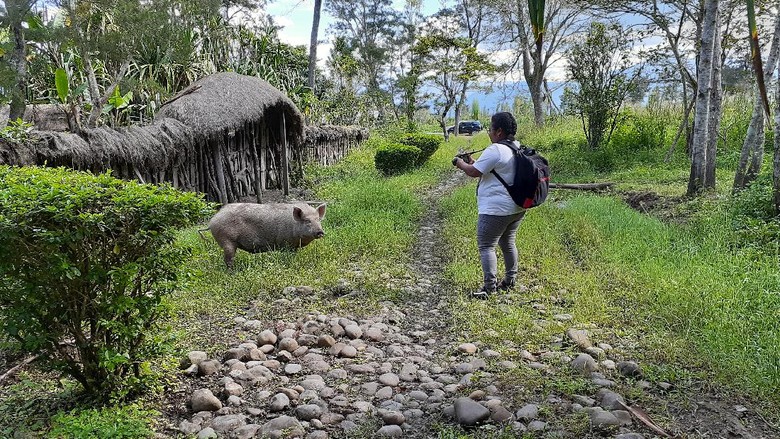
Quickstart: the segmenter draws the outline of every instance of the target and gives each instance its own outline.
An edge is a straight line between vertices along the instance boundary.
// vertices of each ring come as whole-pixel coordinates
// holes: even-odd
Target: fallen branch
[[[29,357],[19,364],[13,367],[6,372],[2,375],[0,375],[0,384],[6,379],[12,376],[25,366],[38,358],[38,355]]]
[[[642,410],[638,408],[630,406],[618,400],[618,404],[628,411],[648,427],[660,435],[664,437],[672,437],[653,422],[651,418]]]
[[[603,183],[594,183],[576,184],[554,183],[550,183],[550,188],[566,189],[587,190],[600,190],[609,188],[616,183],[610,182],[605,182]]]

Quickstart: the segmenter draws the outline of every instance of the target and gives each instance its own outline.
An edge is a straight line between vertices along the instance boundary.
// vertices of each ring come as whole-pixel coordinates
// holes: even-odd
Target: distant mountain
[[[505,106],[511,111],[513,107],[516,96],[520,96],[530,104],[530,94],[525,80],[484,89],[477,89],[467,92],[466,105],[467,103],[466,113],[470,112],[472,102],[477,101],[481,110],[485,113],[491,114],[496,112],[501,108]],[[563,93],[565,82],[548,82],[549,86],[552,91],[553,99],[556,106],[560,106],[561,98]]]

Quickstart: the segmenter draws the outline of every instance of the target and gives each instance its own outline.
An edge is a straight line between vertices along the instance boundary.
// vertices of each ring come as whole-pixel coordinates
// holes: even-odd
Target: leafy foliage
[[[7,126],[0,130],[0,138],[16,143],[24,143],[27,139],[33,127],[32,123],[26,122],[19,118],[19,119],[9,121]]]
[[[154,416],[156,412],[143,410],[134,405],[123,407],[112,407],[100,409],[90,409],[79,411],[75,410],[69,413],[60,413],[52,419],[53,427],[48,434],[49,438],[86,438],[91,437],[100,438],[139,439],[151,437],[154,433],[147,425],[147,418]]]
[[[387,176],[402,173],[410,170],[414,168],[418,162],[418,159],[421,153],[420,149],[414,146],[407,145],[400,143],[387,142],[376,151],[375,158],[375,166],[381,173]]]
[[[628,94],[632,89],[639,70],[630,77],[628,71],[630,64],[628,58],[627,41],[619,25],[607,25],[594,21],[584,41],[573,45],[569,52],[568,75],[579,85],[576,90],[567,88],[564,97],[566,110],[577,115],[581,118],[588,144],[591,149],[596,149],[604,143],[608,143],[611,135],[617,123],[620,109]]]
[[[423,134],[417,133],[415,134],[409,134],[402,136],[399,140],[400,143],[416,147],[420,150],[420,153],[417,160],[417,165],[421,165],[431,157],[438,149],[442,143],[442,139],[439,135]]]
[[[130,389],[141,383],[148,359],[164,348],[164,338],[158,330],[160,317],[166,313],[162,299],[177,286],[180,264],[188,254],[186,250],[172,245],[176,229],[197,221],[209,211],[201,195],[180,192],[168,186],[157,187],[118,180],[107,174],[95,175],[63,169],[0,167],[0,254],[14,256],[0,259],[0,309],[2,330],[26,351],[43,354],[48,366],[74,377],[89,394],[105,397],[116,391]]]

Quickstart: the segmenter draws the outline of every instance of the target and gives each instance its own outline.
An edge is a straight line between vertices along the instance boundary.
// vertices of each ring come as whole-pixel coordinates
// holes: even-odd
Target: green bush
[[[378,148],[375,155],[375,167],[383,174],[387,176],[402,173],[412,169],[417,165],[419,157],[421,153],[420,149],[414,146],[405,145],[400,143],[388,143]]]
[[[409,134],[402,136],[399,140],[400,143],[411,146],[417,147],[420,151],[417,161],[418,166],[423,164],[436,152],[443,142],[443,137],[437,135],[414,133],[416,134]]]
[[[79,412],[75,410],[69,413],[61,413],[52,418],[52,430],[46,435],[50,438],[94,438],[139,439],[153,437],[154,432],[147,426],[148,420],[159,414],[156,412],[143,410],[131,405],[132,406],[97,409],[89,409]]]
[[[89,394],[102,397],[117,396],[116,390],[126,391],[139,383],[148,364],[146,360],[165,346],[159,331],[159,318],[166,311],[161,299],[177,286],[180,265],[188,252],[173,245],[176,229],[200,220],[209,210],[201,195],[181,192],[166,185],[160,187],[118,180],[107,174],[96,175],[59,168],[14,168],[2,166],[0,170],[0,263],[0,328],[26,351],[42,354],[47,365],[76,379]]]

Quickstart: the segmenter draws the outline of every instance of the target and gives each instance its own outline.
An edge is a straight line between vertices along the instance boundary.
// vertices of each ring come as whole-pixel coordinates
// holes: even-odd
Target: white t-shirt
[[[490,171],[494,170],[510,185],[514,178],[514,163],[513,152],[507,145],[492,143],[472,165],[483,174],[478,184],[477,194],[478,214],[503,216],[515,214],[524,210],[514,202],[506,189]],[[516,140],[514,145],[519,146]]]

